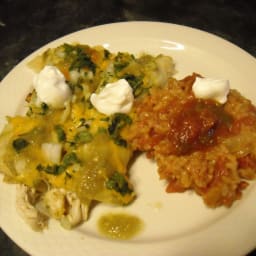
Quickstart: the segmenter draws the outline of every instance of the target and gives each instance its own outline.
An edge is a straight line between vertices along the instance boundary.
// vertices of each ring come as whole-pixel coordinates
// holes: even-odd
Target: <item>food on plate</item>
[[[7,118],[7,123],[0,136],[0,170],[4,175],[4,181],[17,185],[17,211],[34,230],[43,230],[51,217],[58,220],[64,228],[71,229],[87,220],[91,208],[97,202],[123,206],[132,203],[136,196],[132,183],[129,178],[128,166],[137,151],[144,153],[150,158],[156,160],[160,178],[167,181],[167,192],[181,192],[192,190],[202,197],[206,205],[213,208],[220,206],[230,207],[235,201],[241,198],[243,190],[248,186],[248,180],[255,179],[256,163],[256,109],[250,101],[242,96],[238,91],[231,89],[227,80],[207,78],[195,73],[180,80],[174,78],[174,63],[170,56],[143,54],[137,57],[127,52],[112,53],[100,46],[92,47],[86,45],[66,43],[55,48],[49,49],[35,58],[28,65],[37,73],[32,81],[33,89],[26,97],[27,106],[26,114]],[[108,215],[101,219],[102,232],[110,236],[114,236],[108,232],[114,227],[126,229],[132,222],[136,226],[141,226],[137,218],[133,219],[126,215],[119,218]],[[138,231],[131,228],[128,234],[120,232],[121,240]]]
[[[152,87],[148,96],[135,100],[130,116],[133,121],[131,125],[123,130],[122,135],[131,146],[133,150],[138,150],[142,152],[146,152],[148,157],[156,160],[160,178],[168,181],[167,192],[183,192],[187,190],[193,190],[202,197],[207,206],[214,208],[223,205],[230,207],[234,201],[241,198],[242,192],[248,185],[247,180],[255,179],[256,169],[256,109],[249,100],[245,98],[236,90],[230,89],[227,81],[216,80],[205,78],[195,74],[178,81],[172,77],[169,81],[168,85],[160,90]]]
[[[49,49],[31,61],[28,65],[37,73],[32,81],[34,89],[26,96],[27,106],[26,115],[22,116],[7,117],[7,123],[0,137],[0,170],[4,175],[4,181],[17,185],[17,207],[20,214],[34,230],[41,230],[46,227],[49,218],[53,218],[59,221],[64,228],[70,229],[87,220],[90,207],[96,202],[100,202],[118,205],[129,205],[136,197],[126,169],[133,154],[133,150],[121,134],[122,129],[133,121],[129,115],[135,99],[147,94],[152,87],[164,87],[168,80],[174,74],[174,66],[171,57],[161,55],[155,56],[144,54],[138,57],[126,52],[112,53],[102,47],[91,47],[79,44],[64,44],[55,48]]]

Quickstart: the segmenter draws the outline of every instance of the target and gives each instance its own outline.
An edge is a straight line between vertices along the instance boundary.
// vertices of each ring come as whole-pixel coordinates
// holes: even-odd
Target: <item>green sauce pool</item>
[[[109,213],[100,217],[98,221],[98,229],[101,234],[107,237],[112,239],[123,240],[127,240],[132,238],[138,234],[142,229],[143,227],[143,223],[141,219],[133,215],[121,213]]]

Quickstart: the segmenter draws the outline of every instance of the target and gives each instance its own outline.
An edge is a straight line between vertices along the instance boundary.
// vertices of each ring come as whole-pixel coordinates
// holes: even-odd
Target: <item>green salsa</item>
[[[100,217],[98,221],[98,228],[100,233],[105,236],[112,239],[125,240],[130,239],[139,233],[141,230],[143,226],[143,222],[137,217],[132,215],[121,213],[109,213]]]

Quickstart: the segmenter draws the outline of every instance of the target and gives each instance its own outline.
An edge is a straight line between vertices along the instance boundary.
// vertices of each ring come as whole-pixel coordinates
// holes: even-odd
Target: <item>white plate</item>
[[[34,233],[15,212],[15,190],[13,186],[0,183],[0,221],[1,227],[16,243],[30,254],[38,256],[74,255],[79,256],[138,256],[143,254],[148,256],[193,255],[201,256],[244,255],[256,245],[256,192],[255,183],[251,184],[245,192],[242,200],[236,202],[230,209],[220,208],[214,210],[206,208],[201,198],[191,192],[178,194],[165,194],[164,189],[164,184],[159,181],[155,164],[142,156],[132,166],[131,172],[138,198],[133,204],[125,208],[114,207],[103,205],[97,206],[91,213],[89,221],[80,227],[72,231],[63,230],[56,221],[51,221],[49,229],[41,233]],[[126,22],[100,26],[76,32],[54,41],[40,49],[25,59],[11,71],[1,83],[0,90],[0,126],[4,126],[4,116],[18,114],[22,107],[26,95],[30,89],[33,73],[26,67],[26,63],[37,54],[50,47],[54,47],[64,42],[78,42],[91,45],[102,45],[112,51],[127,51],[135,53],[148,52],[152,54],[157,54],[161,53],[170,55],[175,59],[178,79],[193,72],[208,76],[229,79],[233,88],[237,88],[247,97],[256,102],[256,93],[254,87],[256,80],[256,62],[254,58],[241,49],[222,39],[208,33],[179,25],[151,22]],[[131,240],[123,242],[107,240],[99,235],[96,226],[99,216],[104,212],[121,212],[119,211],[135,214],[144,220],[145,228],[138,236]]]

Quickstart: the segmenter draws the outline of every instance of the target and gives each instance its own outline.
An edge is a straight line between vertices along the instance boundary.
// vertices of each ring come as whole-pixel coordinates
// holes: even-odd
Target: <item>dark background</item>
[[[38,0],[34,1],[22,0],[0,0],[0,81],[19,62],[30,53],[49,42],[59,37],[78,30],[102,24],[116,22],[137,20],[166,22],[189,26],[210,32],[232,42],[256,57],[256,8],[254,7],[255,1],[239,0],[216,0],[218,1],[192,0],[143,0],[139,1],[133,0],[61,0]],[[27,254],[14,244],[0,229],[0,256],[27,256]],[[250,252],[250,256],[256,255],[256,253]]]

